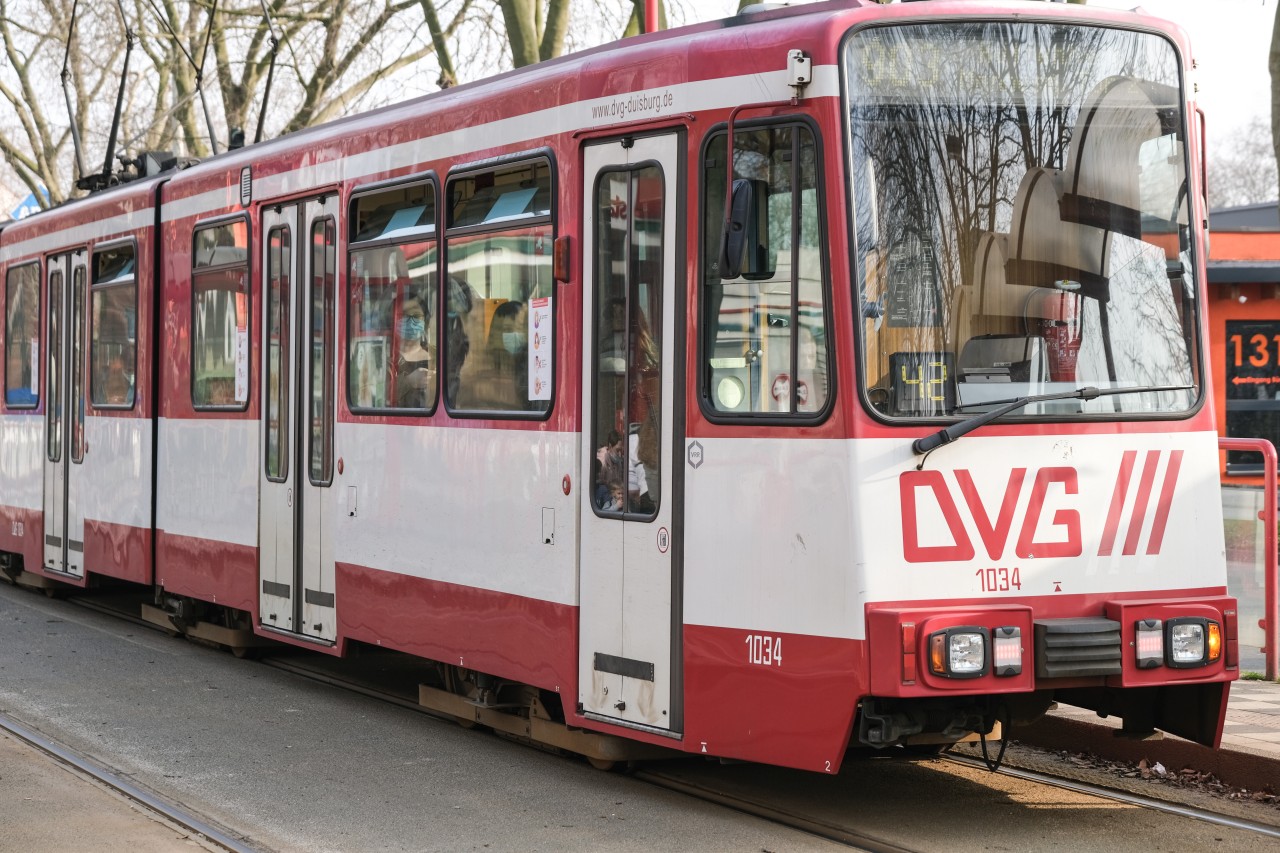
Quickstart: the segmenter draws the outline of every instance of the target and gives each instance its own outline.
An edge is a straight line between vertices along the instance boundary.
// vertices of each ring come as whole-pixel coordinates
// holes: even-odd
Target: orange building
[[[1209,291],[1210,365],[1213,372],[1220,434],[1232,437],[1262,437],[1280,447],[1280,208],[1274,203],[1220,209],[1211,212],[1210,256],[1208,266]],[[1261,459],[1260,454],[1233,452],[1226,454],[1222,475],[1225,484],[1236,485],[1261,485]]]

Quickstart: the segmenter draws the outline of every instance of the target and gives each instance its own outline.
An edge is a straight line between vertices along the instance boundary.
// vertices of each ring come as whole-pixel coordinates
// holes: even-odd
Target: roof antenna
[[[209,135],[210,145],[215,156],[219,153],[217,138],[206,98],[203,89],[203,69],[211,38],[212,23],[216,14],[218,0],[214,0],[210,8],[201,60],[198,65],[184,47],[181,40],[158,9],[154,0],[148,0],[154,14],[168,32],[195,71],[195,89],[199,95]]]
[[[262,141],[265,119],[273,83],[279,45],[279,40],[276,34],[275,27],[265,0],[261,0],[263,15],[270,34],[270,63],[257,127],[254,139],[255,144]]]
[[[70,87],[71,73],[69,67],[69,56],[76,18],[78,4],[78,0],[74,1],[72,7],[63,64],[61,72],[61,80],[68,111],[68,117],[73,145],[78,178],[77,183],[84,178],[86,170],[84,165],[81,141],[72,103]]]

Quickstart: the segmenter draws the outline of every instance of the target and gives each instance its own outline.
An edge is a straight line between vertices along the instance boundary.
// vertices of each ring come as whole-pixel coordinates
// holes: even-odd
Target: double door
[[[44,529],[44,570],[77,579],[84,578],[84,511],[83,502],[86,392],[85,367],[87,273],[85,249],[50,257],[46,266],[46,350],[44,354],[45,398],[44,485],[43,491]]]
[[[259,530],[260,616],[262,626],[324,642],[336,640],[336,604],[331,512],[334,471],[334,417],[336,358],[336,241],[339,207],[335,195],[262,208],[263,311],[260,326],[262,359]]]
[[[682,614],[680,601],[681,465],[673,464],[683,431],[678,404],[681,372],[679,329],[674,318],[683,305],[676,258],[684,227],[677,202],[682,181],[682,134],[672,133],[594,143],[584,148],[583,329],[588,330],[583,363],[583,471],[592,473],[583,490],[580,584],[579,703],[586,715],[629,726],[671,734],[682,731],[680,648]]]

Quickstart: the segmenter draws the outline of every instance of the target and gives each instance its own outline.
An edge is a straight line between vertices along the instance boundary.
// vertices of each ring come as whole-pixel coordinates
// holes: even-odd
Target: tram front
[[[862,433],[853,443],[858,584],[865,597],[871,694],[862,700],[856,737],[867,745],[943,741],[1036,716],[1054,699],[1120,716],[1129,731],[1161,729],[1207,744],[1219,743],[1229,681],[1236,677],[1235,602],[1226,596],[1216,434],[1203,368],[1203,198],[1180,44],[1142,22],[1127,30],[1083,21],[1021,19],[901,22],[857,29],[844,41],[843,58],[852,218]]]

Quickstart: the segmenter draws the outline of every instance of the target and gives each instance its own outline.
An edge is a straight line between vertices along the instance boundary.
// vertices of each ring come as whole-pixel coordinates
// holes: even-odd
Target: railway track
[[[632,768],[635,779],[854,848],[879,853],[912,853],[916,849],[897,840],[858,830],[851,820],[801,808],[793,809],[776,799],[777,785],[726,785],[699,771],[687,772],[689,767],[701,765],[654,762]],[[340,660],[282,649],[280,654],[265,653],[258,663],[304,678],[440,718],[452,719],[418,705],[410,665],[398,674],[402,682],[376,675],[380,666],[350,665]],[[1045,786],[1112,803],[1174,815],[1240,831],[1261,839],[1280,839],[1280,828],[1206,810],[1056,777],[1044,773],[1005,766],[999,772],[1004,776],[1034,785]],[[160,629],[115,604],[73,595],[71,602],[83,607],[113,614],[156,630]],[[169,817],[231,850],[249,850],[234,839],[220,837],[215,830],[201,828],[198,819]],[[169,818],[165,804],[151,805],[146,791],[136,795],[108,779],[103,781]],[[982,768],[982,761],[948,754],[939,760],[955,767]],[[760,768],[761,773],[775,768]]]
[[[1280,828],[1217,813],[1206,810],[1071,780],[1064,779],[1031,770],[1006,766],[1000,768],[998,772],[1010,777],[1166,813],[1195,819],[1216,825],[1233,828],[1255,833],[1261,836],[1280,840]],[[980,759],[945,754],[942,760],[976,768],[984,767]]]

